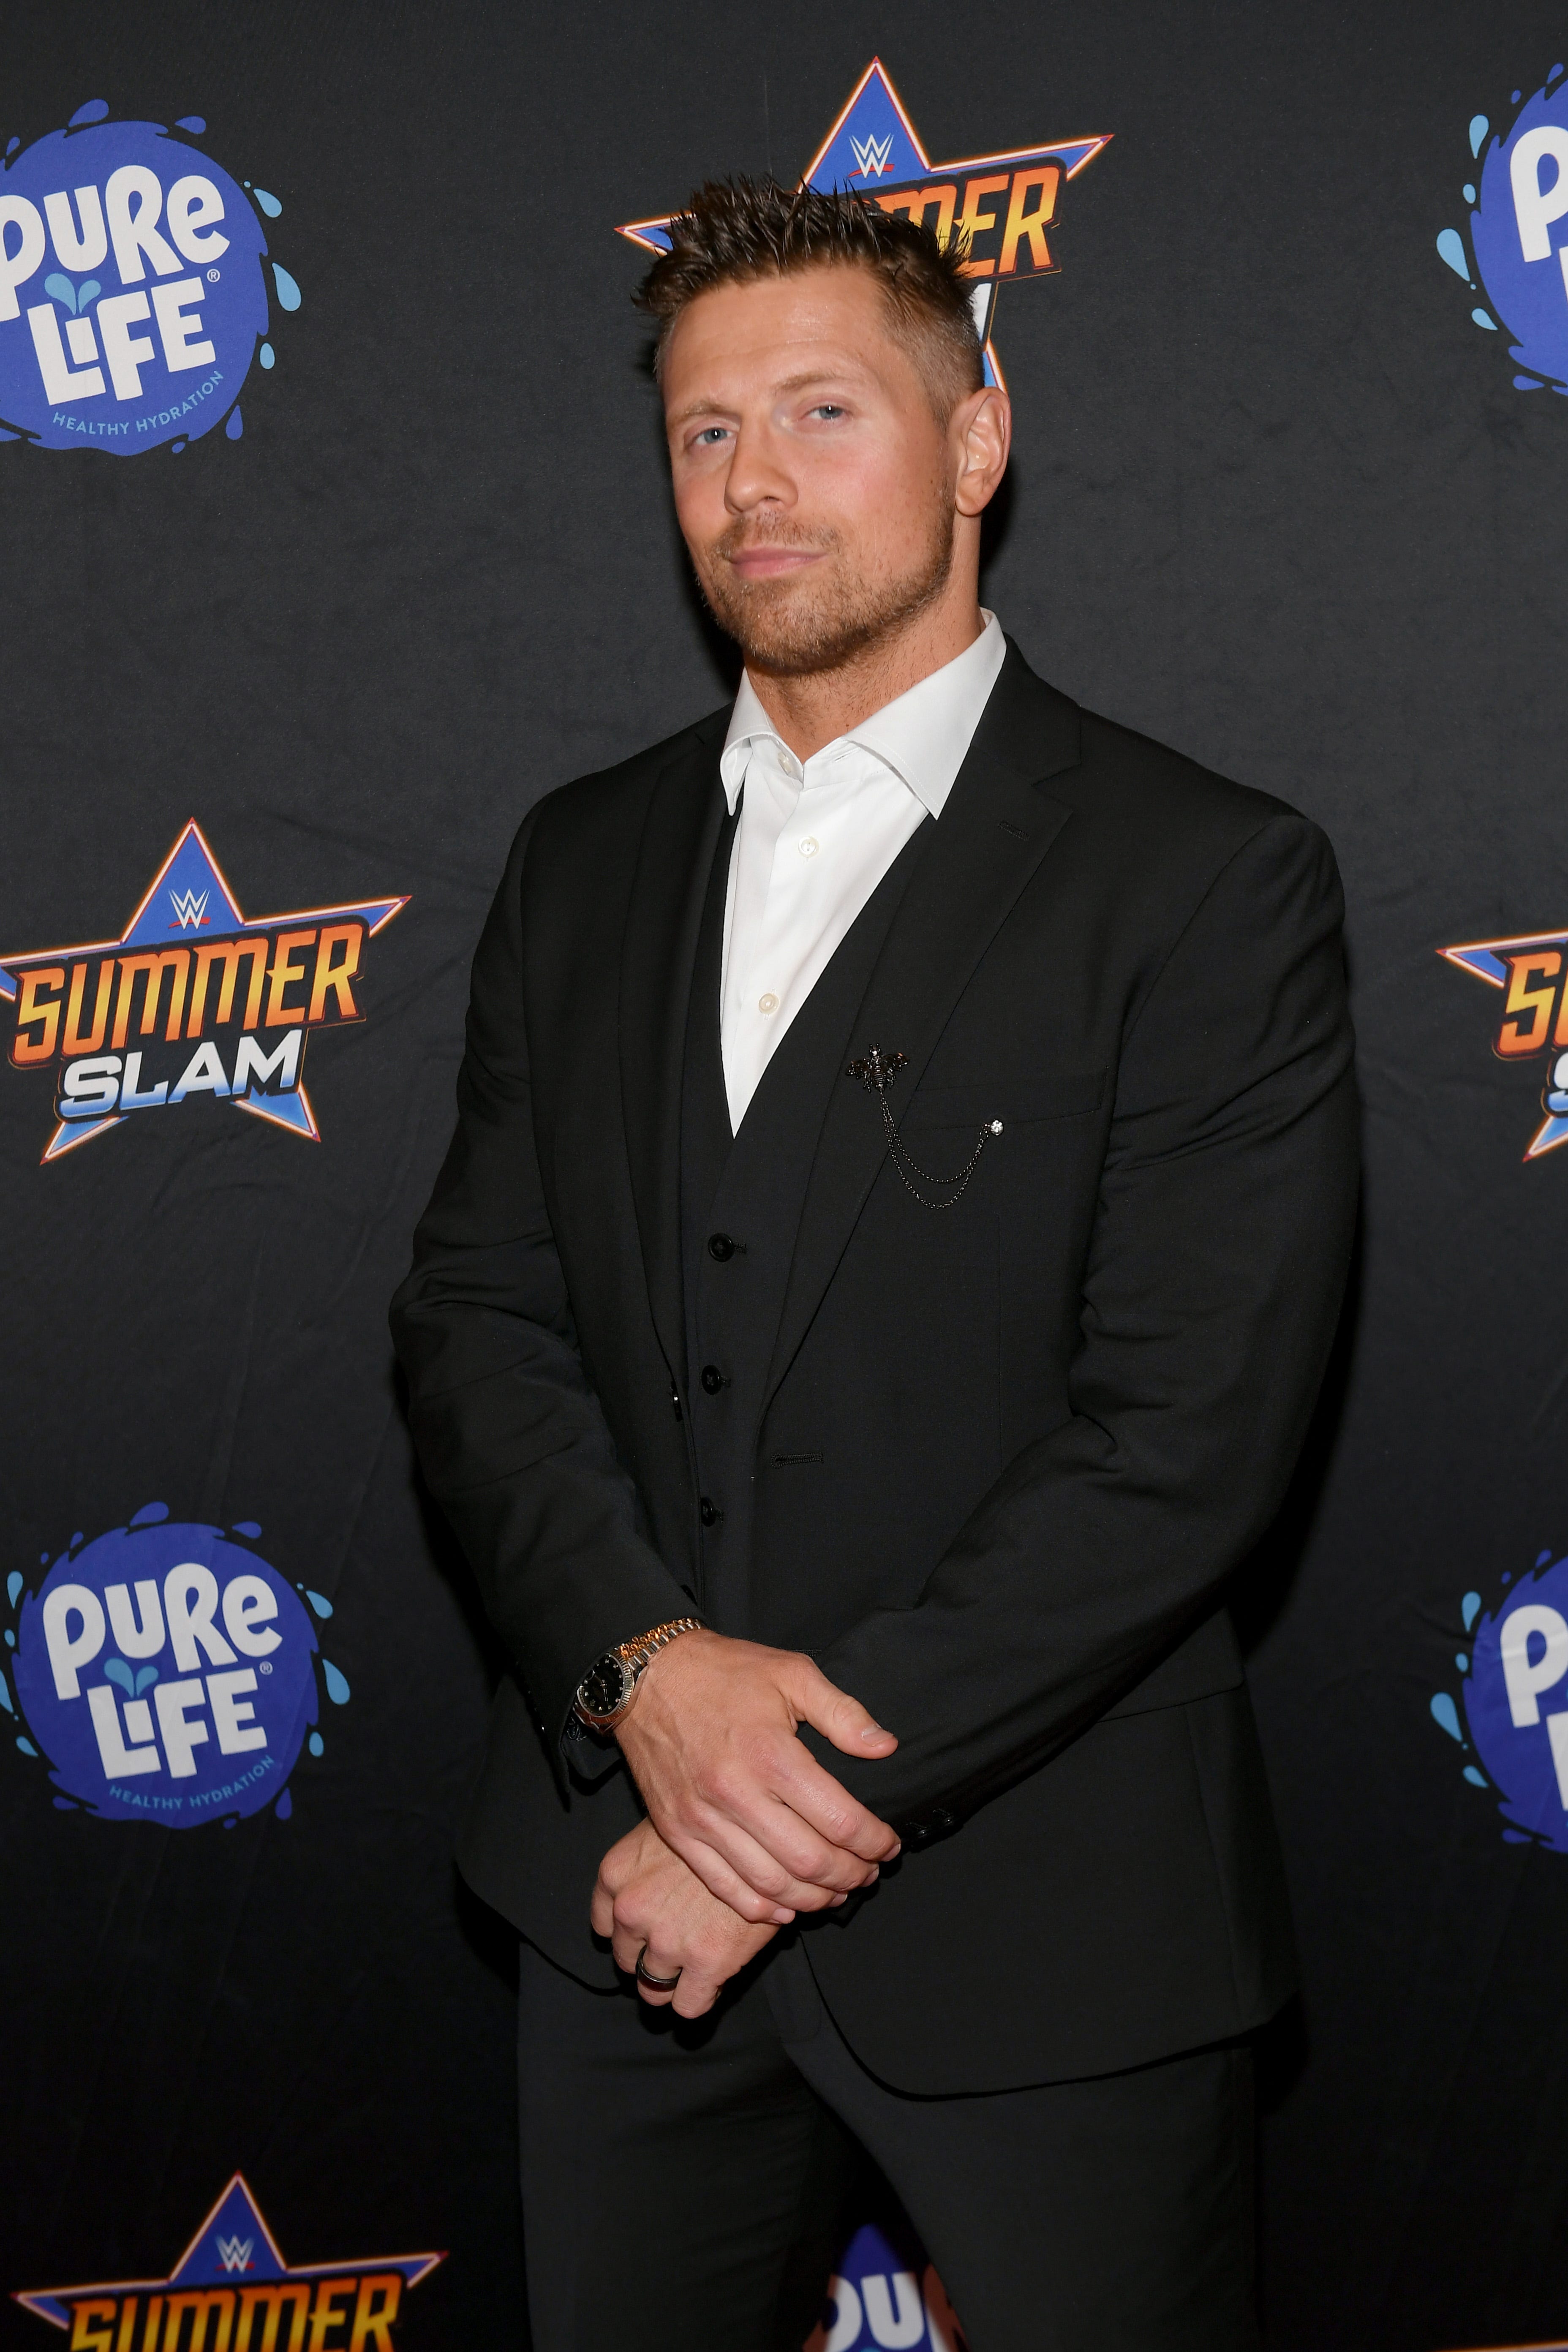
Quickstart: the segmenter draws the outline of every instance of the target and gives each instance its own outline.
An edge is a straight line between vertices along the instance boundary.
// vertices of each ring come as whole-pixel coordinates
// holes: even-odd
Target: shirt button
[[[758,1011],[764,1014],[770,1014],[777,1010],[780,1000],[775,993],[769,992],[763,993],[758,1001]]]
[[[732,1237],[724,1233],[716,1233],[710,1236],[707,1244],[709,1254],[713,1260],[721,1263],[728,1262],[735,1253],[737,1245]]]
[[[700,1383],[705,1393],[714,1395],[721,1391],[726,1384],[721,1370],[717,1365],[710,1363],[701,1368]]]
[[[723,1515],[711,1499],[704,1496],[700,1498],[700,1517],[703,1528],[711,1528]]]
[[[798,845],[800,855],[806,858],[814,857],[818,852],[820,845],[815,836],[807,836],[802,840]]]

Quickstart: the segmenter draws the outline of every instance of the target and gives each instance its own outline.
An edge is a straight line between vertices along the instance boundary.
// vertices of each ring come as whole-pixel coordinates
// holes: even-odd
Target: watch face
[[[606,1717],[615,1714],[625,1702],[626,1675],[623,1662],[616,1652],[608,1652],[595,1661],[579,1686],[578,1701],[584,1712],[593,1716]]]

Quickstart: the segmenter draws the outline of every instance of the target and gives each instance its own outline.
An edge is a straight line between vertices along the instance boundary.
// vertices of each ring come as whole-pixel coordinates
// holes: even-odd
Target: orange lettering
[[[73,2323],[68,2352],[112,2352],[111,2326],[118,2311],[114,2302],[96,2300],[76,2304],[73,2307]],[[106,2319],[111,2326],[100,2330],[89,2326],[89,2322]]]
[[[261,2340],[253,2352],[277,2352],[281,2310],[286,2301],[290,2306],[290,2327],[287,2352],[303,2352],[310,2296],[309,2285],[289,2284],[247,2287],[242,2290],[234,2352],[251,2352],[251,2324],[256,2310],[265,2307],[265,2317]]]
[[[1508,958],[1510,974],[1505,1003],[1505,1015],[1495,1049],[1500,1057],[1513,1057],[1535,1054],[1546,1046],[1556,991],[1556,979],[1562,969],[1563,958],[1558,950],[1538,950]],[[1528,1016],[1529,1027],[1521,1026],[1521,1016]],[[1545,985],[1530,985],[1538,977]]]
[[[120,983],[117,994],[112,1045],[117,1051],[126,1044],[136,977],[144,976],[145,984],[139,1029],[141,1035],[151,1035],[155,1028],[163,971],[168,971],[171,976],[170,1007],[166,1036],[171,1041],[177,1038],[184,1012],[190,961],[189,950],[182,948],[123,956],[120,961]]]
[[[1054,268],[1044,230],[1053,218],[1060,176],[1060,168],[1053,164],[1020,172],[1013,177],[997,275],[1015,273],[1020,239],[1027,240],[1032,270],[1046,272]],[[1033,212],[1025,212],[1026,194],[1037,191],[1038,199]]]
[[[348,2324],[349,2315],[337,2309],[337,2298],[353,2293],[356,2282],[351,2277],[319,2281],[315,2305],[312,2311],[308,2352],[342,2352],[342,2347],[327,2347],[325,2331]]]
[[[196,963],[186,1035],[193,1040],[200,1035],[205,1015],[209,971],[216,961],[224,965],[215,1024],[222,1025],[232,1020],[238,960],[243,954],[250,960],[243,1028],[254,1029],[259,1016],[268,951],[265,939],[247,939],[199,945],[195,951]]]
[[[268,1026],[288,1026],[300,1019],[302,1008],[285,1005],[282,1001],[284,991],[292,984],[304,982],[306,976],[304,964],[295,961],[296,954],[310,945],[317,937],[313,929],[279,934],[276,941],[269,977],[266,1021]]]
[[[229,2352],[236,2298],[232,2289],[184,2291],[168,2297],[166,2327],[163,2341],[163,2352],[207,2352],[207,2325],[209,2317],[216,2314],[216,2334],[210,2352]],[[191,2316],[191,2328],[186,2346],[180,2345],[181,2322],[187,2311]]]
[[[58,1038],[61,1008],[59,996],[65,986],[66,974],[63,966],[30,970],[22,977],[16,1031],[10,1053],[15,1065],[23,1066],[48,1061],[53,1056]],[[22,1033],[34,1024],[40,1024],[40,1034],[35,1039]],[[39,1001],[39,992],[46,989],[55,992],[53,1000]]]
[[[363,926],[357,923],[322,928],[320,935],[307,1021],[312,1024],[324,1019],[325,1001],[329,992],[336,998],[339,1019],[353,1020],[359,1018],[349,980],[358,971]],[[342,949],[341,960],[333,961],[333,949]]]
[[[109,956],[100,964],[91,1035],[85,1038],[80,1033],[79,1022],[88,967],[85,963],[73,965],[67,1011],[63,1051],[67,1057],[99,1052],[107,1030],[109,1006],[114,973],[114,959]]]
[[[907,190],[878,198],[879,206],[890,215],[903,212],[918,225],[923,224],[927,211],[933,204],[939,208],[935,232],[938,241],[945,247],[951,235],[957,199],[957,184],[934,184],[918,192]]]
[[[972,257],[973,239],[995,226],[995,213],[981,211],[982,201],[987,196],[1006,190],[1011,175],[1005,173],[971,180],[966,184],[963,208],[958,222],[958,234],[961,244],[966,241]],[[995,260],[969,257],[962,265],[962,274],[973,277],[987,277],[994,274]]]
[[[369,2274],[360,2282],[349,2352],[395,2352],[390,2326],[398,2310],[404,2280],[395,2273]],[[372,2298],[379,2293],[383,2298],[378,2308],[372,2308]]]

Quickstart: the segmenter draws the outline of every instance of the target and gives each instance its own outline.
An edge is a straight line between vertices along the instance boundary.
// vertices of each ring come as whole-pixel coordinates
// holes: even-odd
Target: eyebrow
[[[840,383],[863,372],[851,364],[835,368],[815,367],[782,380],[771,388],[775,395],[794,394],[819,383]],[[700,415],[732,414],[731,404],[711,397],[704,396],[694,400],[671,415],[668,422],[673,425],[684,424]]]

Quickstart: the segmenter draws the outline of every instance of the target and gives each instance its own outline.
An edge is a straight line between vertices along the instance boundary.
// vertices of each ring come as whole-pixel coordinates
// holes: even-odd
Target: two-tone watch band
[[[595,1731],[615,1730],[629,1712],[640,1680],[653,1656],[680,1634],[702,1629],[702,1621],[691,1615],[665,1622],[600,1655],[577,1686],[573,1711],[578,1721]]]

